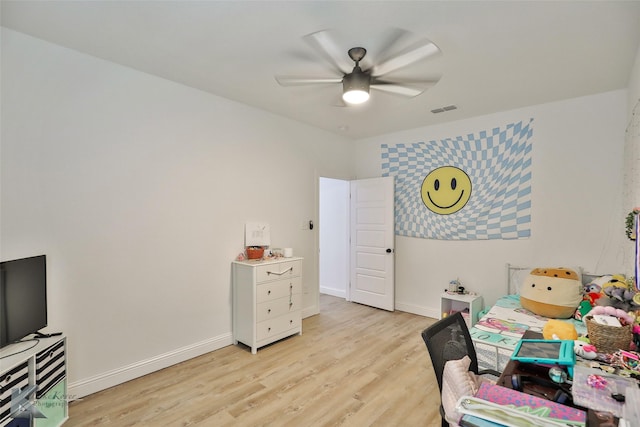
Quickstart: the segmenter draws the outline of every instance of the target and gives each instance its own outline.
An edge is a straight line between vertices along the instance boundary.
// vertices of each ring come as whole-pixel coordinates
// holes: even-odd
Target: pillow
[[[459,398],[463,396],[473,396],[476,392],[479,386],[479,381],[474,373],[469,371],[471,360],[467,355],[463,358],[458,360],[451,360],[446,362],[443,370],[441,399],[446,419],[451,425],[457,425],[462,414],[458,413],[456,409],[456,404]]]
[[[520,300],[522,307],[538,315],[550,318],[571,318],[583,298],[583,290],[579,275],[573,269],[561,268],[537,268],[531,271],[523,283],[520,293]]]

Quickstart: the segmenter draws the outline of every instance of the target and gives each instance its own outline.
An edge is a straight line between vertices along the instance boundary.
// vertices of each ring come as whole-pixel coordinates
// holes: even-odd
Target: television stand
[[[16,425],[33,427],[46,426],[59,427],[68,419],[68,401],[66,373],[66,339],[62,334],[50,337],[40,337],[33,335],[31,341],[26,340],[4,347],[0,353],[0,389],[2,397],[0,401],[0,427]]]

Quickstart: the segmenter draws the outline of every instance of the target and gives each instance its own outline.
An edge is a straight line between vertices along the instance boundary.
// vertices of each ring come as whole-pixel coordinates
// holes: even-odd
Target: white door
[[[394,189],[394,182],[393,177],[377,178],[351,181],[350,225],[351,229],[350,256],[350,299],[355,302],[391,311],[394,310]]]

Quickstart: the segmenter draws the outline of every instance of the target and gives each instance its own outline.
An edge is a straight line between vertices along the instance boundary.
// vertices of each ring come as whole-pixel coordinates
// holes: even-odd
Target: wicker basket
[[[251,260],[260,259],[263,257],[264,252],[264,248],[262,247],[247,247],[246,250],[247,258]]]
[[[632,339],[632,325],[621,326],[623,327],[603,325],[596,322],[591,315],[585,318],[590,343],[594,345],[599,353],[613,353],[621,349],[624,350],[629,350]]]

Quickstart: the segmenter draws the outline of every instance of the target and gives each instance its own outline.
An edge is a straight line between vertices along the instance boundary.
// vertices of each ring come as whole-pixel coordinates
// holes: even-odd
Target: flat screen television
[[[0,348],[15,342],[47,326],[46,271],[46,255],[32,257],[0,262]]]

